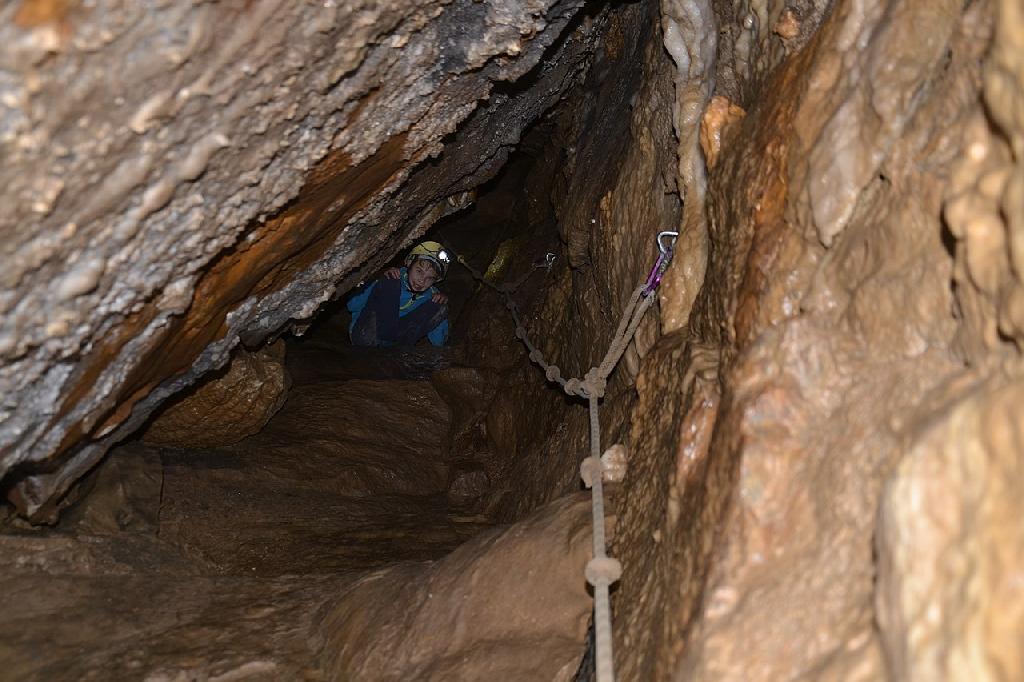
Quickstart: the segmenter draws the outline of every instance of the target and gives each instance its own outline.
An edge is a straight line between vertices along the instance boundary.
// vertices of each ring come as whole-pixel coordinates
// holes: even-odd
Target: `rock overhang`
[[[27,2],[5,10],[0,25],[6,47],[0,61],[7,85],[4,177],[14,208],[2,219],[11,238],[5,249],[9,264],[0,301],[0,381],[6,396],[0,427],[0,472],[19,511],[41,520],[53,517],[58,497],[115,442],[134,431],[163,400],[223,363],[240,339],[254,346],[350,287],[440,217],[464,206],[467,191],[494,175],[527,126],[556,102],[584,71],[600,21],[571,25],[584,2],[452,2],[287,5],[273,0],[212,6],[153,3],[118,14],[110,8]],[[498,87],[527,75],[532,87]]]

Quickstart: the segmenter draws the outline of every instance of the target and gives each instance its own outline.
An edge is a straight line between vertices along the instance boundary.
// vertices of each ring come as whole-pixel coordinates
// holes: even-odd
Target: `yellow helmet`
[[[410,251],[405,260],[406,267],[410,267],[415,260],[424,259],[430,261],[435,267],[439,273],[438,278],[440,280],[445,278],[451,259],[451,255],[441,243],[433,241],[424,241],[414,247]]]

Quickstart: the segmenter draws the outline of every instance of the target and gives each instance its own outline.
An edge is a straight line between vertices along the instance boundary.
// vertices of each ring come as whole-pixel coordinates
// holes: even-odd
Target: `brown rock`
[[[950,184],[948,160],[960,154],[960,135],[976,107],[981,57],[986,49],[988,13],[982,4],[951,14],[928,2],[901,2],[878,14],[853,12],[853,3],[838,3],[808,46],[774,71],[743,124],[744,135],[723,148],[708,183],[708,221],[711,244],[705,279],[685,333],[661,338],[641,372],[624,495],[632,502],[623,512],[618,548],[624,567],[619,608],[620,675],[626,679],[756,680],[802,679],[876,680],[888,674],[875,625],[875,559],[871,550],[885,477],[905,452],[908,424],[938,409],[935,394],[964,368],[947,351],[954,331],[951,257],[941,236],[940,210]],[[718,386],[690,369],[703,345],[722,348]],[[890,63],[896,54],[908,56],[907,73],[875,72],[873,64]],[[906,96],[906,81],[920,78],[912,112],[894,104]],[[911,40],[923,25],[935,27],[933,44]],[[874,38],[856,45],[839,41],[838,32]],[[857,78],[838,65],[860,64]]]
[[[1024,233],[1024,186],[1020,153],[1024,124],[1019,115],[1024,89],[1024,13],[1019,2],[1007,0],[1000,3],[993,47],[986,64],[984,86],[986,110],[974,112],[963,142],[964,153],[956,167],[945,214],[956,242],[955,275],[960,320],[954,348],[978,369],[948,390],[937,410],[927,416],[887,486],[882,502],[878,535],[879,573],[876,608],[887,660],[895,678],[903,679],[1011,680],[1024,678],[1024,592],[1021,567],[1024,562],[1024,470],[1021,455],[1024,444],[1024,397],[1017,360],[1024,335],[1024,290],[1019,243]],[[1010,358],[1003,369],[993,371],[1002,358]]]
[[[713,168],[721,151],[723,135],[731,125],[742,119],[747,114],[744,110],[730,101],[724,96],[716,95],[710,101],[701,121],[700,128],[700,142],[708,168]]]
[[[142,439],[149,444],[191,448],[214,447],[233,443],[259,431],[284,403],[289,382],[284,363],[285,343],[280,340],[274,344],[254,353],[239,349],[233,354],[226,372],[202,383],[199,387],[163,410],[143,434]]]
[[[1024,235],[1024,182],[1021,175],[1024,164],[1020,151],[1024,143],[1024,123],[1018,115],[1024,94],[1024,59],[1021,55],[1024,20],[1019,3],[1002,2],[995,44],[985,70],[985,111],[977,111],[971,120],[963,146],[965,152],[956,167],[945,212],[951,234],[957,239],[955,276],[958,292],[958,308],[963,321],[956,340],[957,350],[969,361],[976,363],[992,351],[1007,352],[1006,341],[1011,339],[1019,349],[1024,341],[1024,255],[1017,245]]]
[[[545,300],[522,309],[532,337],[565,376],[582,374],[603,352],[624,298],[652,263],[657,229],[683,228],[658,306],[611,382],[601,409],[603,442],[628,445],[623,495],[629,499],[613,551],[625,564],[614,607],[620,680],[747,680],[1012,679],[1022,677],[1021,349],[1024,345],[1023,19],[1020,0],[806,0],[766,3],[666,0],[585,18],[572,36],[596,47],[586,68],[554,47],[533,88],[491,89],[532,67],[579,3],[540,1],[492,21],[508,4],[424,1],[413,10],[388,1],[354,22],[349,7],[325,18],[322,35],[294,45],[301,68],[341,79],[291,88],[271,31],[222,63],[211,92],[176,103],[124,97],[127,148],[97,155],[92,141],[118,143],[117,135],[61,140],[62,117],[82,109],[72,91],[64,109],[42,107],[60,68],[75,73],[93,30],[65,43],[64,23],[94,30],[68,3],[38,3],[41,23],[6,43],[26,52],[10,93],[12,121],[56,132],[52,141],[24,134],[10,165],[15,223],[0,345],[12,408],[0,427],[1,467],[13,467],[21,506],[31,512],[98,460],[102,437],[159,403],[167,375],[217,364],[240,333],[257,335],[311,313],[336,287],[343,290],[462,200],[448,201],[492,174],[505,150],[519,143],[540,159],[527,184],[532,208],[508,219],[556,214],[566,257],[544,276]],[[500,377],[493,402],[472,369],[440,376],[434,384],[452,405],[459,458],[439,458],[447,416],[433,389],[377,381],[313,382],[284,407],[290,418],[231,448],[172,456],[164,482],[160,537],[229,574],[332,570],[438,557],[468,533],[431,499],[475,503],[486,486],[498,489],[479,506],[514,520],[578,487],[577,465],[587,446],[587,417],[580,403],[545,385],[485,296],[487,323],[467,333],[473,357]],[[481,538],[434,564],[400,565],[364,577],[320,614],[327,674],[342,679],[560,679],[572,672],[588,605],[576,565],[585,554],[584,509],[564,500],[517,526]],[[210,615],[184,632],[155,674],[317,676],[303,665],[235,654],[237,639],[205,636],[224,617],[201,603],[222,584],[153,581],[164,604]],[[38,582],[17,578],[17,609],[37,622],[92,602],[120,647],[147,579],[132,579],[111,608],[104,590],[54,580],[55,600],[37,599]],[[68,673],[31,657],[50,637],[78,677],[129,658],[124,647],[80,656],[92,633],[75,623],[23,636],[21,619],[8,624],[0,641],[23,641],[14,675]],[[51,547],[14,535],[5,570],[24,571],[22,555],[55,573],[103,559],[95,550],[62,537]],[[173,68],[191,79],[216,53],[202,22],[241,5],[185,5],[196,53]],[[249,70],[266,80],[234,125],[216,108]],[[120,529],[116,507],[136,500],[106,480],[90,529]],[[150,260],[144,286],[112,266],[137,244]],[[519,133],[544,110],[556,145],[523,145]],[[236,620],[257,593],[286,594],[251,584],[217,607]],[[264,3],[240,10],[246,31],[269,24]],[[308,26],[305,6],[280,13],[281,26]],[[294,622],[276,621],[292,647],[308,640]],[[473,19],[458,40],[446,41],[449,18]],[[196,218],[195,242],[178,240],[182,215]],[[175,624],[167,618],[140,641],[156,645]],[[387,429],[365,419],[365,398],[373,398]],[[246,621],[259,647],[285,646]],[[220,251],[221,258],[179,280],[178,273]],[[203,201],[225,207],[214,222],[201,212]],[[457,125],[489,92],[491,105]],[[87,179],[92,161],[112,185]],[[23,167],[56,170],[44,178],[20,172]],[[116,124],[123,110],[111,106],[102,121]],[[185,43],[152,53],[174,59]],[[713,82],[723,97],[705,111]],[[168,154],[168,169],[141,163]]]
[[[324,613],[321,627],[325,672],[331,679],[374,680],[571,680],[583,652],[584,638],[591,605],[582,571],[590,550],[589,503],[587,494],[564,497],[507,529],[477,537],[438,562],[385,569],[364,577]]]
[[[680,212],[674,149],[663,142],[673,136],[671,113],[673,68],[655,26],[655,5],[626,4],[616,30],[622,39],[605,48],[561,134],[569,146],[565,155],[551,154],[559,172],[550,194],[567,247],[567,265],[560,260],[545,282],[545,298],[527,323],[529,333],[551,363],[558,364],[563,377],[582,376],[604,355],[630,293],[644,280],[657,257],[656,232],[678,224]],[[497,452],[514,454],[494,484],[510,491],[496,507],[502,520],[513,520],[555,498],[579,488],[579,462],[588,452],[588,418],[584,402],[569,398],[545,382],[543,373],[523,359],[519,373],[510,376],[488,411],[487,429]],[[628,415],[635,399],[628,363],[624,360],[611,376],[601,411],[602,437],[607,445],[621,439],[628,430]],[[641,326],[638,342],[630,346],[629,356],[636,359],[647,352],[658,329],[656,313],[652,310]]]
[[[792,7],[786,7],[781,14],[772,31],[784,41],[790,41],[799,36],[801,27],[801,22],[797,14]]]
[[[5,97],[3,183],[10,208],[0,218],[8,242],[0,291],[0,390],[11,397],[0,424],[0,476],[17,469],[10,497],[30,517],[55,502],[118,441],[135,432],[172,392],[171,377],[190,383],[223,364],[240,338],[252,346],[293,321],[308,319],[331,295],[342,294],[446,214],[458,209],[471,188],[494,177],[525,129],[583,76],[600,26],[588,21],[579,31],[565,31],[583,0],[551,0],[537,4],[391,0],[366,6],[332,2],[307,5],[264,0],[224,4],[166,4],[125,12],[101,4],[86,11],[80,3],[28,0],[6,10],[0,25],[0,53],[10,91]],[[537,77],[496,106],[482,107],[496,83],[510,83],[531,71]]]
[[[355,381],[315,383],[294,389],[285,407],[257,435],[225,448],[164,454],[165,470],[160,518],[160,538],[182,548],[187,555],[219,571],[267,574],[340,570],[353,567],[375,567],[398,560],[432,559],[450,550],[461,540],[447,519],[443,502],[449,476],[441,457],[441,442],[448,430],[447,410],[427,381]]]
[[[157,528],[163,481],[163,474],[159,454],[137,442],[133,442],[111,452],[96,470],[69,494],[68,498],[82,498],[80,502],[72,506],[62,517],[62,527],[73,527],[77,533],[96,534],[112,534],[121,531],[151,531]]]
[[[489,401],[497,387],[497,376],[493,373],[466,367],[454,367],[440,370],[431,374],[431,382],[434,388],[447,405],[451,414],[448,444],[460,443],[463,449],[472,441],[481,419],[484,415]]]
[[[456,505],[465,505],[477,501],[487,493],[490,487],[490,479],[485,470],[479,465],[472,463],[462,463],[456,465],[453,469],[447,493],[449,501]]]
[[[879,565],[877,601],[878,618],[889,666],[897,679],[1017,680],[1024,678],[1024,572],[1024,460],[1020,457],[1024,443],[1024,385],[1001,386],[991,381],[980,383],[938,420],[927,424],[887,485],[882,504],[878,539]]]
[[[193,567],[174,563],[151,546],[121,540],[113,553],[122,561],[93,561],[88,553],[97,551],[96,540],[76,541],[68,537],[49,542],[44,550],[40,541],[0,538],[4,551],[0,563],[5,585],[5,617],[0,625],[3,680],[148,680],[155,682],[186,680],[242,680],[254,682],[321,679],[309,644],[311,620],[327,594],[336,593],[343,583],[337,576],[294,576],[273,580],[241,577],[222,578],[195,575]],[[14,551],[21,561],[5,561]]]

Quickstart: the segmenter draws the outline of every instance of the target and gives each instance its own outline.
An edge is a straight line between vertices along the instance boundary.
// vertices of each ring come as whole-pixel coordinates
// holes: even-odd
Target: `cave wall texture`
[[[552,202],[565,252],[527,322],[545,353],[569,373],[582,373],[603,353],[626,296],[652,263],[657,230],[679,228],[678,255],[660,293],[658,313],[645,322],[608,388],[603,439],[628,445],[628,471],[617,497],[614,551],[625,566],[614,600],[621,679],[992,679],[1024,678],[1024,482],[1020,350],[1024,337],[1024,118],[1024,13],[1018,0],[664,0],[578,14],[582,0],[337,3],[84,3],[23,0],[0,9],[0,99],[7,197],[0,332],[0,475],[22,514],[49,520],[67,488],[168,397],[223,363],[240,340],[253,347],[352,287],[494,175],[528,126],[565,98],[526,191]],[[573,490],[586,436],[585,412],[545,385],[495,319],[479,333],[500,385],[482,414],[491,448],[505,455],[490,511],[510,522]],[[511,85],[529,71],[530,88]]]
[[[548,56],[530,92],[494,89],[534,68],[582,4],[581,0],[519,3],[438,2],[348,3],[85,3],[26,0],[0,9],[4,86],[4,184],[12,205],[3,217],[5,267],[0,338],[4,403],[0,424],[0,475],[18,479],[8,496],[22,512],[40,520],[52,519],[58,498],[118,440],[138,428],[157,405],[207,371],[223,364],[240,337],[255,345],[292,319],[308,319],[333,293],[346,291],[436,219],[461,205],[463,193],[496,172],[528,123],[554,103],[582,70],[591,36],[583,26]],[[463,125],[440,159],[441,141]]]
[[[723,30],[717,94],[734,100],[710,109],[703,121],[709,153],[706,274],[684,330],[664,335],[644,359],[632,421],[631,456],[617,545],[626,568],[617,603],[625,679],[1017,679],[1024,673],[1019,559],[1022,546],[1020,516],[1021,455],[1018,405],[1011,396],[1020,379],[1012,245],[1021,205],[1014,178],[1019,175],[1021,66],[1019,2],[836,2],[825,8],[775,3],[716,4]]]

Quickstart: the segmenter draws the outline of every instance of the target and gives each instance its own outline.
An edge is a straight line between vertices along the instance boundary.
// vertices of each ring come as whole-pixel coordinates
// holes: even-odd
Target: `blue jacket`
[[[399,317],[403,317],[431,299],[439,290],[434,286],[414,298],[408,286],[407,268],[401,267],[402,286],[401,288]],[[360,292],[350,298],[346,305],[352,316],[349,329],[351,333],[377,282],[373,281]],[[449,328],[448,319],[443,320],[428,333],[427,337],[433,346],[444,346],[447,340]]]

